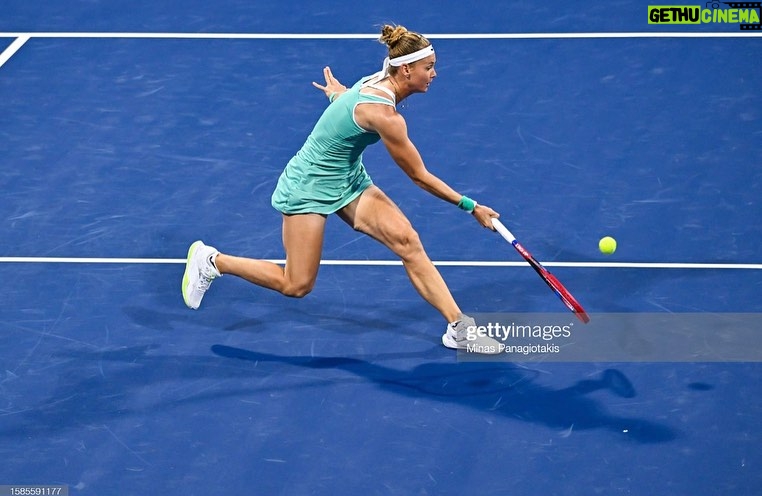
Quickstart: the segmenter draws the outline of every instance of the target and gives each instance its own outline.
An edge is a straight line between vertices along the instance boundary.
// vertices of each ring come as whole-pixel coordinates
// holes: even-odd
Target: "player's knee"
[[[311,292],[314,287],[314,281],[307,281],[309,282],[293,283],[289,284],[282,290],[282,294],[288,297],[295,298],[302,298],[306,296]]]
[[[395,244],[395,252],[404,260],[412,259],[425,253],[422,243],[418,234],[412,227],[410,227],[401,232]]]

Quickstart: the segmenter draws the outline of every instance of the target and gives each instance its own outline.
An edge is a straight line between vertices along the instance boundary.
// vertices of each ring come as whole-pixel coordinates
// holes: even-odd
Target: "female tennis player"
[[[197,309],[212,280],[224,274],[231,274],[291,297],[303,297],[312,290],[318,274],[327,215],[335,213],[351,227],[381,242],[400,258],[413,285],[422,297],[442,314],[448,324],[442,339],[444,345],[454,349],[466,347],[466,329],[475,321],[462,313],[442,277],[427,255],[417,233],[401,210],[372,182],[362,162],[362,152],[368,146],[381,140],[398,166],[422,189],[471,213],[482,226],[493,230],[491,218],[499,216],[494,210],[458,193],[428,170],[415,146],[408,137],[405,120],[395,106],[412,94],[425,93],[436,76],[434,48],[425,37],[400,26],[384,25],[379,41],[388,46],[388,55],[380,72],[362,79],[349,89],[336,80],[328,67],[324,69],[325,84],[312,83],[325,93],[330,102],[303,146],[289,162],[282,173],[272,196],[272,206],[283,214],[282,235],[286,256],[285,267],[267,261],[231,256],[197,240],[190,246],[182,286],[184,301],[189,308]]]

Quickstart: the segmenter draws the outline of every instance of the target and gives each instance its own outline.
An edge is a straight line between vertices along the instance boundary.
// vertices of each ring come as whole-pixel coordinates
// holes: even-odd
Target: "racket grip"
[[[492,218],[491,221],[496,230],[508,243],[513,244],[516,238],[512,234],[502,223],[498,218]]]

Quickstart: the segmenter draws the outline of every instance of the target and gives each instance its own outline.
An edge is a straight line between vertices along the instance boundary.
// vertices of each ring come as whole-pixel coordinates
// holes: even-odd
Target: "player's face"
[[[436,71],[434,67],[436,62],[435,54],[433,54],[409,66],[410,74],[410,84],[415,92],[426,92],[434,78],[437,76]]]

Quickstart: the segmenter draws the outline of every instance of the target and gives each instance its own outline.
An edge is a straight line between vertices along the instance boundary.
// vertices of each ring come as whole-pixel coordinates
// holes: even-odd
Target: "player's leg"
[[[318,214],[301,214],[297,215],[283,215],[282,235],[284,248],[286,252],[286,265],[282,266],[268,261],[233,256],[220,253],[216,258],[215,262],[220,273],[235,275],[260,286],[277,291],[287,296],[302,297],[309,293],[314,286],[317,276],[321,257],[326,217]]]
[[[342,219],[355,229],[368,235],[382,243],[400,257],[413,285],[422,297],[439,311],[448,322],[456,321],[461,314],[460,310],[441,275],[427,255],[418,235],[405,215],[377,186],[371,186],[357,199],[337,213]]]
[[[337,214],[356,230],[367,234],[381,242],[400,257],[413,285],[423,298],[438,310],[448,322],[445,332],[442,336],[442,342],[447,348],[462,349],[478,353],[495,354],[500,352],[500,343],[487,336],[468,338],[469,329],[476,325],[474,319],[461,312],[442,277],[427,255],[417,233],[401,210],[377,187],[371,186],[357,199]]]

